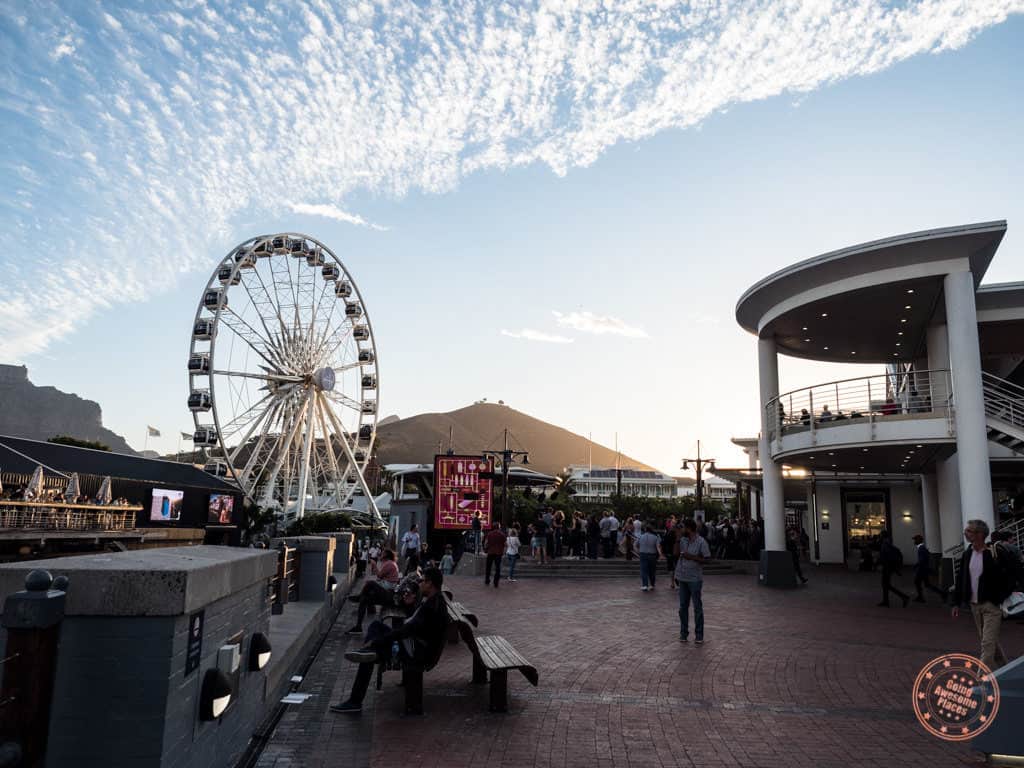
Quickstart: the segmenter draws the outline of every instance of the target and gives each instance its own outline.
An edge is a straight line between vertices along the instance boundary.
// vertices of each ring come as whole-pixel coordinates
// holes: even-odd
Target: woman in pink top
[[[349,634],[362,634],[362,622],[367,612],[371,606],[382,605],[390,605],[394,603],[393,592],[401,578],[393,550],[385,550],[382,559],[379,564],[371,562],[371,568],[376,580],[367,582],[358,596],[350,596],[349,599],[359,603],[356,622],[348,631]]]

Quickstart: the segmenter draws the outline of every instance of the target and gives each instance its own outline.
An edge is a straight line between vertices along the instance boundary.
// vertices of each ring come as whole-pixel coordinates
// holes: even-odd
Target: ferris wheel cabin
[[[204,466],[204,471],[218,477],[227,477],[229,473],[227,462],[220,460],[207,462]]]
[[[212,401],[208,390],[197,390],[189,394],[188,401],[188,407],[193,412],[205,412],[210,410],[212,406]]]
[[[241,279],[240,275],[234,273],[234,269],[229,265],[225,265],[218,270],[218,279],[223,284],[238,285]]]
[[[272,244],[268,241],[264,240],[253,247],[252,252],[256,258],[266,258],[271,256],[273,252]]]
[[[194,445],[204,447],[211,447],[216,446],[218,438],[216,429],[212,427],[198,427],[194,433],[193,438]]]
[[[336,284],[335,293],[338,298],[346,298],[352,295],[352,285],[347,281],[339,280]]]
[[[271,244],[272,252],[275,254],[285,254],[289,252],[290,248],[290,243],[289,238],[282,236],[277,236],[272,239]]]
[[[345,311],[345,316],[356,320],[361,317],[363,313],[361,305],[357,302],[346,302]]]
[[[353,338],[358,341],[364,341],[369,340],[370,336],[369,328],[364,325],[356,325],[353,330]]]
[[[297,239],[289,241],[289,250],[292,256],[296,258],[307,258],[311,255],[309,247],[305,241],[301,239]]]
[[[322,270],[322,275],[325,280],[330,281],[336,281],[340,276],[340,271],[337,265],[332,263],[333,264],[324,264]]]
[[[368,415],[372,415],[376,413],[377,409],[377,405],[376,401],[372,400],[364,400],[361,405],[361,413]]]
[[[373,350],[360,350],[358,357],[358,362],[361,364],[372,364],[375,360],[375,356]]]
[[[373,436],[373,426],[368,424],[360,427],[358,434],[359,440],[371,440]]]
[[[307,264],[311,267],[323,266],[325,262],[322,249],[316,246],[306,257]]]
[[[195,353],[189,356],[188,365],[188,371],[192,374],[202,374],[209,373],[210,369],[210,357],[209,353]]]
[[[225,308],[228,306],[227,294],[220,290],[212,289],[205,292],[203,302],[205,308],[212,311]]]
[[[367,389],[375,389],[377,384],[377,380],[375,374],[364,374],[361,378],[361,382],[362,388]]]
[[[208,341],[213,339],[216,333],[215,326],[212,320],[204,318],[199,320],[194,324],[193,333],[193,338],[196,340]]]
[[[247,248],[239,248],[234,255],[234,260],[242,268],[253,268],[256,262],[257,256],[255,252]]]

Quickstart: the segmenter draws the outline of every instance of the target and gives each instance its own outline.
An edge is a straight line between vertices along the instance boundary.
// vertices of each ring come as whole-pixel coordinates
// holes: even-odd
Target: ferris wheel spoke
[[[267,323],[268,318],[272,322],[279,318],[279,312],[277,307],[266,288],[256,267],[252,269],[242,270],[241,284],[245,289],[266,333],[268,339],[273,336]],[[258,299],[254,292],[257,286],[249,284],[253,282],[250,272],[257,278],[263,297]],[[265,315],[263,310],[269,306],[270,311],[269,315]]]
[[[266,296],[271,300],[271,304],[274,309],[274,318],[283,331],[285,327],[281,313],[281,309],[278,291],[276,281],[274,284],[275,286],[274,297],[272,298],[258,269],[253,270],[260,285]]]
[[[333,367],[334,373],[341,373],[346,371],[355,369],[360,368],[364,366],[364,364],[357,361],[352,363],[347,364]]]
[[[340,485],[343,476],[339,472],[338,462],[333,449],[333,439],[330,431],[327,426],[327,421],[323,413],[324,405],[322,397],[317,397],[316,402],[316,407],[318,416],[323,434],[326,454],[329,461],[328,466],[330,473],[330,479],[333,490],[339,509],[343,506],[340,494]]]
[[[255,420],[258,422],[266,413],[273,399],[276,395],[268,394],[262,398],[253,406],[218,429],[219,434],[223,437],[224,441],[238,432],[247,424]],[[252,413],[265,404],[264,408],[257,413]]]
[[[356,470],[356,480],[367,499],[367,503],[368,509],[376,520],[383,522],[371,491],[366,483],[365,479],[361,470],[355,458],[352,446],[349,444],[348,437],[343,434],[341,436],[341,445],[350,464],[355,466]],[[341,433],[345,432],[334,411],[328,408],[326,412],[330,419]],[[355,438],[358,440],[358,433]]]
[[[317,349],[316,352],[320,359],[327,360],[331,359],[337,349],[346,341],[350,339],[354,328],[351,323],[346,322],[341,328],[331,333],[330,337],[322,342]]]
[[[279,400],[275,397],[267,406],[252,422],[248,430],[232,451],[228,454],[229,464],[233,467],[236,460],[243,450],[250,442],[257,429],[263,424],[272,422],[277,408],[279,404]]]
[[[360,413],[362,412],[362,404],[342,393],[336,392],[323,393],[331,401],[352,409]]]
[[[271,366],[276,369],[280,367],[280,362],[268,357],[268,351],[272,356],[278,351],[274,349],[272,341],[264,339],[243,319],[230,308],[221,309],[220,319],[235,335],[244,341],[265,361]]]
[[[217,369],[212,371],[213,375],[254,379],[270,382],[287,383],[301,383],[304,381],[303,377],[282,374],[266,373],[261,374],[249,372],[239,371],[221,370]]]

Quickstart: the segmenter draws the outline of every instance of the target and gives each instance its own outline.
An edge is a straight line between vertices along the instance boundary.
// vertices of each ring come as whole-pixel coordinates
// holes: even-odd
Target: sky
[[[303,231],[328,244],[356,279],[379,346],[380,416],[449,411],[486,397],[595,439],[674,475],[697,445],[724,465],[746,465],[730,438],[757,434],[756,341],[734,322],[735,302],[747,287],[776,269],[836,248],[919,229],[1006,218],[1010,229],[984,281],[1024,280],[1024,96],[1024,1],[654,2],[428,3],[230,2],[0,2],[0,224],[8,245],[0,251],[0,362],[26,364],[32,380],[99,401],[106,425],[141,450],[147,423],[163,431],[147,447],[172,452],[180,430],[191,431],[186,368],[193,315],[210,274],[235,244],[260,233]],[[781,359],[782,391],[876,370]]]

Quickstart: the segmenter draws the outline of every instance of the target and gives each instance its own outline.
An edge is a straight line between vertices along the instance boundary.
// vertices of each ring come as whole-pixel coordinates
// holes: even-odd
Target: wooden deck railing
[[[96,530],[107,531],[130,530],[136,527],[137,513],[143,509],[138,505],[97,505],[77,504],[54,501],[37,502],[0,500],[0,530]]]

